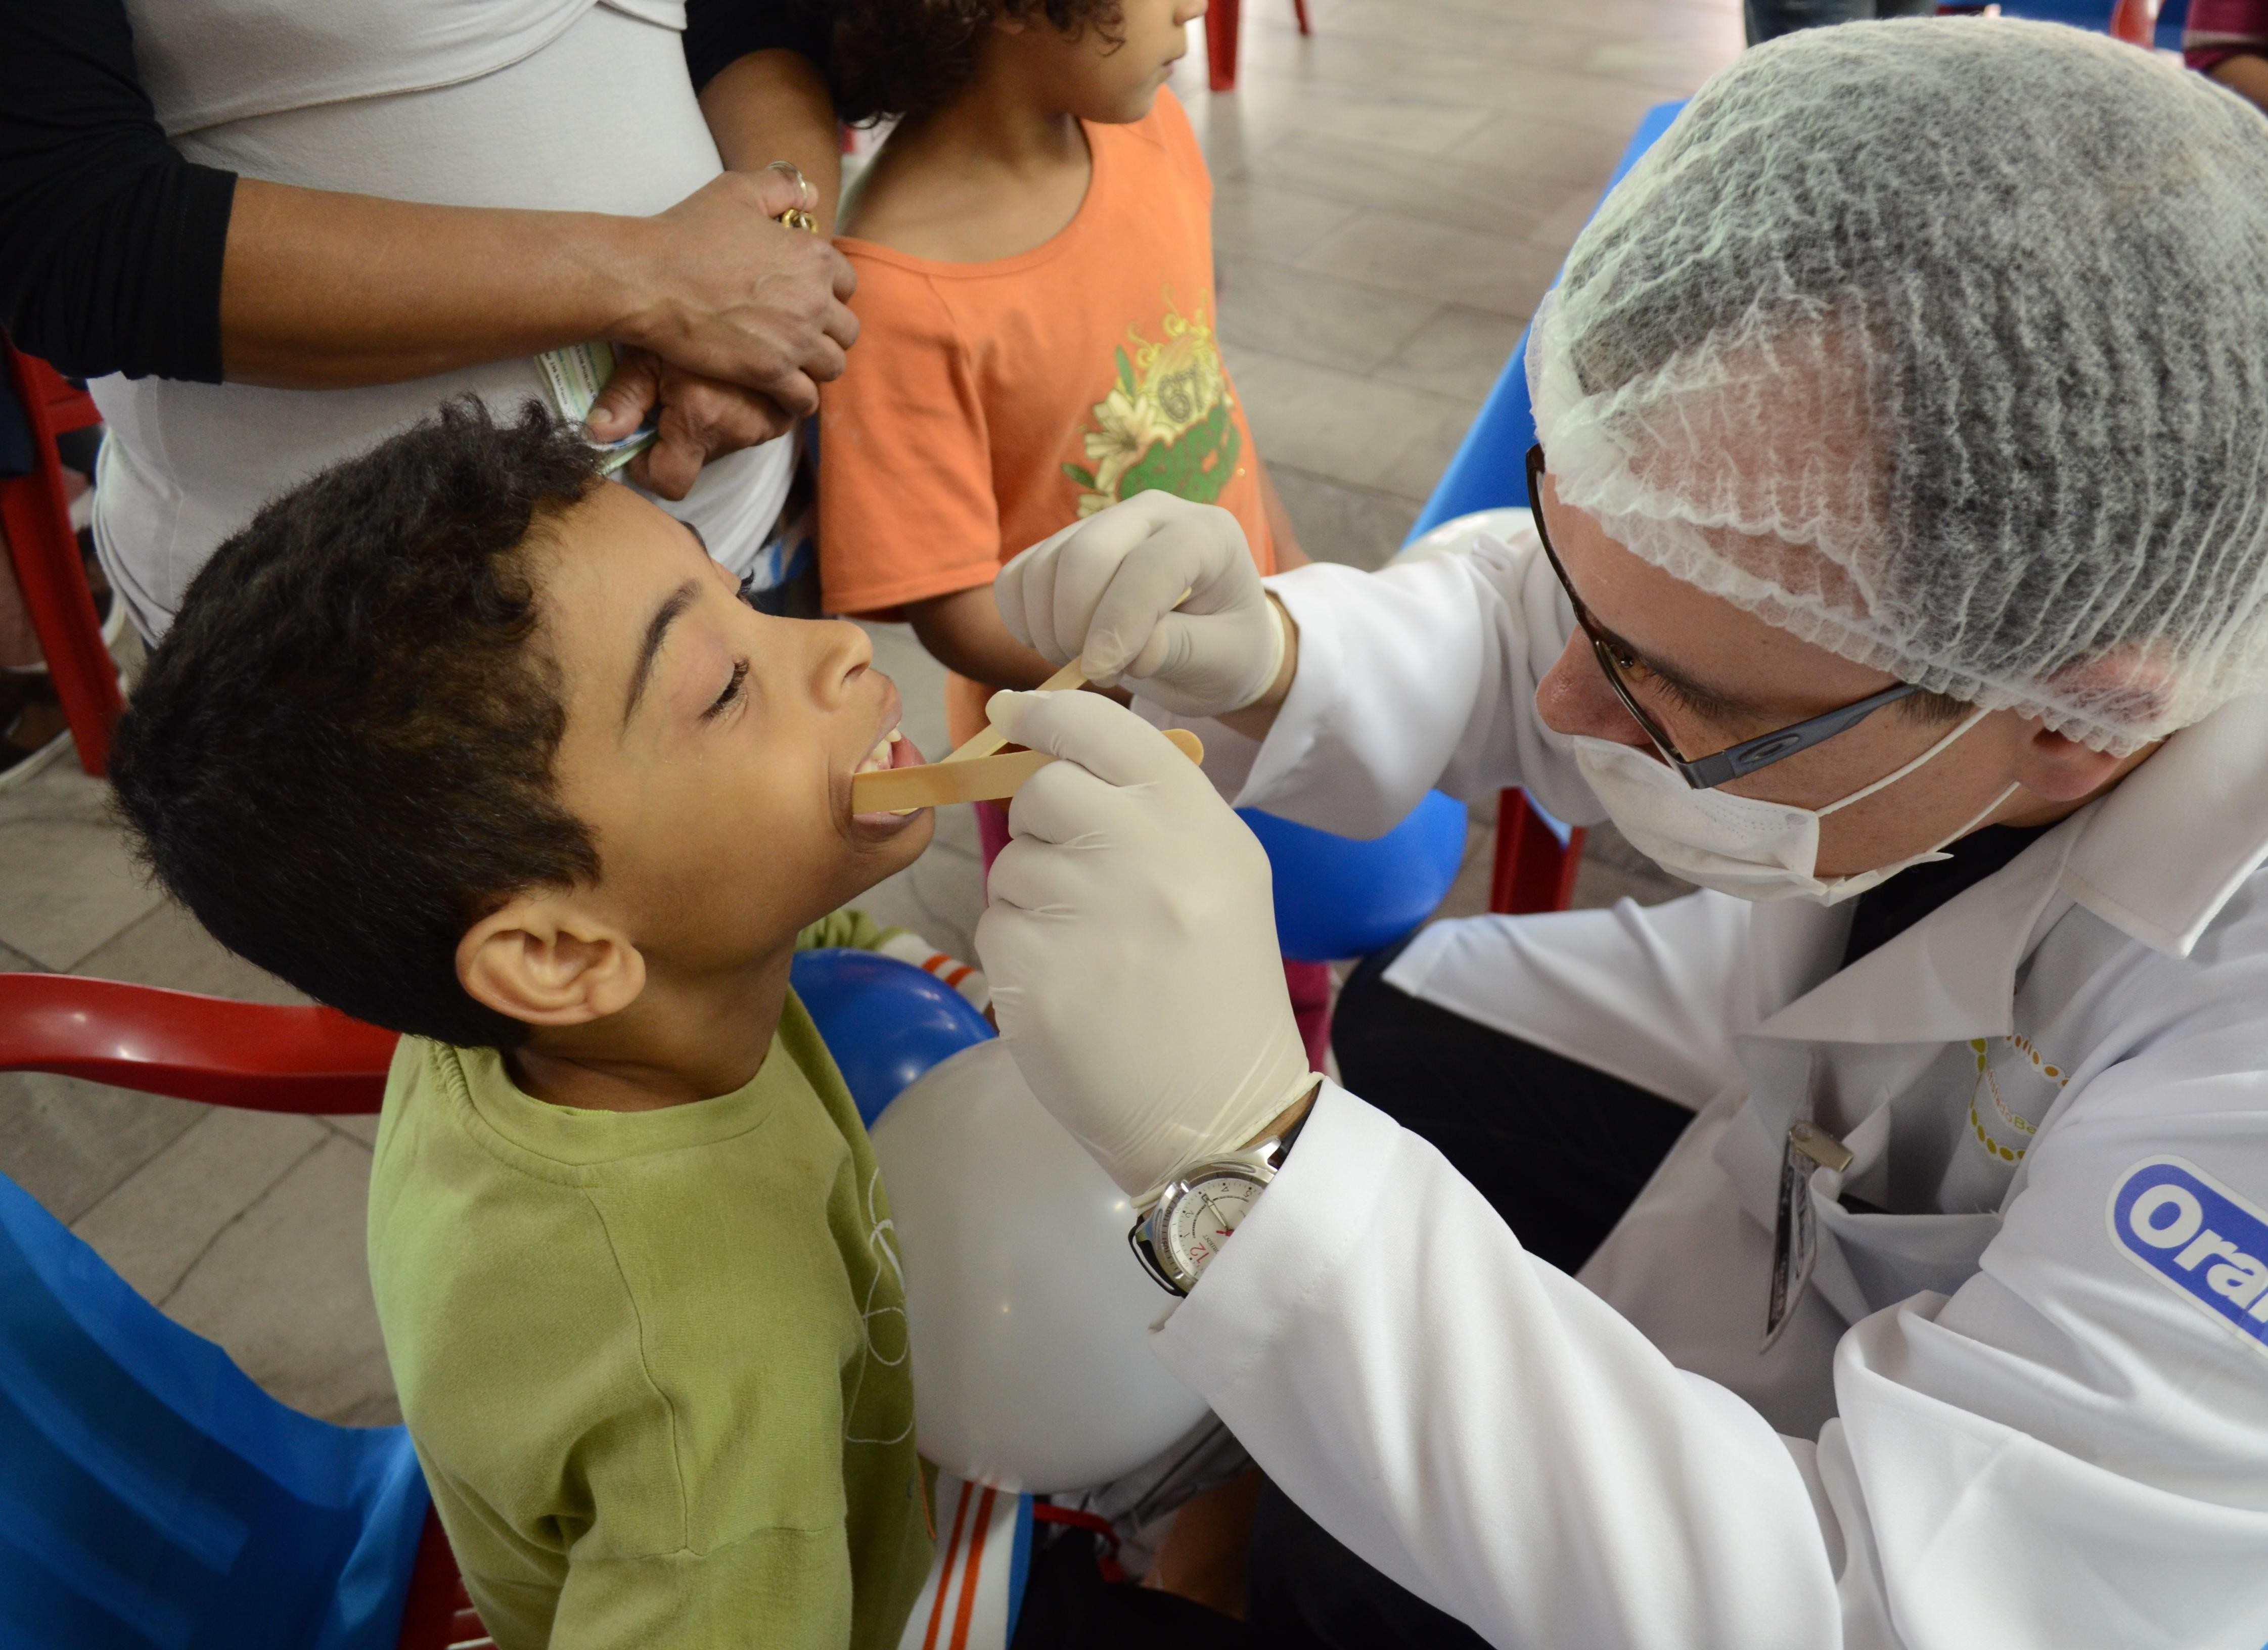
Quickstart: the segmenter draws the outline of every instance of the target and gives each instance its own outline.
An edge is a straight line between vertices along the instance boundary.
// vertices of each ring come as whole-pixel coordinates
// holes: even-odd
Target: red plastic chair
[[[1238,51],[1241,29],[1241,0],[1210,0],[1205,19],[1208,61],[1209,90],[1213,92],[1233,92],[1236,86]],[[1297,28],[1303,36],[1312,33],[1306,0],[1292,0]]]
[[[1587,835],[1582,827],[1569,828],[1565,842],[1520,787],[1508,787],[1500,795],[1488,910],[1498,914],[1523,914],[1565,910],[1571,901]]]
[[[57,975],[0,973],[0,1070],[40,1071],[205,1103],[266,1111],[326,1115],[373,1114],[379,1110],[397,1035],[328,1008],[260,1005],[116,982]],[[474,1610],[440,1524],[430,1510],[410,1577],[399,1650],[470,1650],[492,1644]]]
[[[106,770],[112,729],[123,708],[117,668],[106,646],[70,515],[55,443],[56,435],[99,424],[100,416],[88,394],[70,385],[49,365],[2,341],[10,378],[31,429],[34,467],[30,475],[0,481],[0,529],[85,772],[98,776]]]

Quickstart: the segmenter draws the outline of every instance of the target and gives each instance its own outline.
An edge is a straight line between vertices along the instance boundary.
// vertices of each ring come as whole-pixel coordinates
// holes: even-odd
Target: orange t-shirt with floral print
[[[981,263],[934,262],[847,236],[836,243],[857,269],[860,335],[843,377],[822,388],[820,433],[820,541],[823,604],[829,612],[871,614],[990,583],[999,565],[1027,546],[1103,506],[1153,488],[1231,510],[1241,523],[1261,571],[1275,568],[1250,433],[1216,342],[1209,173],[1185,113],[1166,90],[1148,116],[1130,125],[1085,124],[1094,171],[1073,221],[1036,249]],[[955,742],[982,726],[986,687],[954,677],[946,702]]]

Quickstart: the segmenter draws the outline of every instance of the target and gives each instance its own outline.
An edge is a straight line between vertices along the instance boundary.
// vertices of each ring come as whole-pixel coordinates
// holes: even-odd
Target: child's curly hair
[[[833,6],[833,78],[840,118],[852,124],[868,123],[886,116],[916,114],[942,107],[976,78],[979,45],[996,17],[1044,23],[1075,37],[1092,26],[1114,48],[1120,42],[1121,0],[839,0]]]

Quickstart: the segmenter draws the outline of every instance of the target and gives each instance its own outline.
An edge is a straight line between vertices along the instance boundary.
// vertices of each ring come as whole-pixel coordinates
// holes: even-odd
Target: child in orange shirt
[[[822,392],[820,527],[823,602],[828,611],[907,617],[928,650],[949,668],[948,724],[955,743],[981,728],[991,690],[1036,686],[1052,667],[1008,634],[990,596],[997,568],[1022,549],[1110,503],[1154,487],[1235,512],[1263,574],[1305,562],[1261,461],[1215,340],[1209,175],[1186,115],[1163,84],[1204,0],[850,0],[838,8],[836,41],[846,114],[904,114],[848,209],[839,247],[858,270],[861,339],[850,372]],[[997,809],[986,829],[988,851],[1005,839]]]
[[[848,372],[821,392],[819,534],[825,610],[904,619],[947,671],[947,729],[955,746],[981,729],[991,691],[1037,686],[1053,667],[1006,631],[990,593],[998,566],[1057,529],[1135,493],[1157,488],[1233,512],[1263,575],[1307,562],[1262,462],[1216,341],[1210,175],[1185,113],[1164,84],[1205,0],[840,0],[834,30],[839,104],[846,119],[903,115],[846,206],[838,246],[857,270],[860,339]],[[1286,962],[1294,1007],[1319,1067],[1328,1039],[1329,980],[1324,965]],[[1008,839],[1005,808],[976,806],[985,867]]]

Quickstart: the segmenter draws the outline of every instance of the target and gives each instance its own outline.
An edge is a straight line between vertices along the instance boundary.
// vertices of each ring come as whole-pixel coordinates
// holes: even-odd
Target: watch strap
[[[1320,1082],[1308,1104],[1294,1122],[1278,1139],[1270,1161],[1271,1168],[1280,1172],[1296,1141],[1315,1113],[1315,1101],[1320,1095]]]
[[[1180,1298],[1187,1298],[1189,1292],[1174,1279],[1154,1252],[1150,1238],[1150,1217],[1145,1214],[1135,1221],[1127,1234],[1130,1248],[1152,1279],[1169,1293]]]

